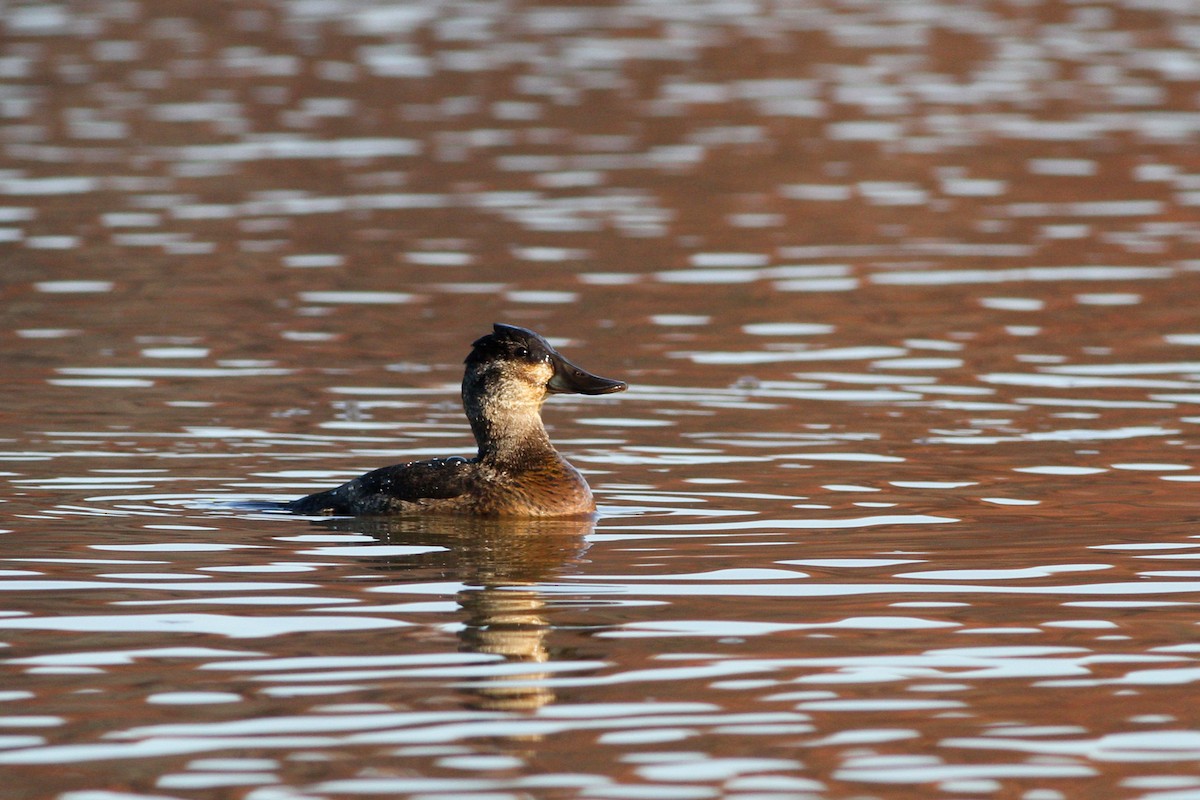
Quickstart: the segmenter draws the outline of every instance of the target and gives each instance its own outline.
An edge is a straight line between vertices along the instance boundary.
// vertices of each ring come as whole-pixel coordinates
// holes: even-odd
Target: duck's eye
[[[530,356],[530,352],[526,347],[521,347],[516,350],[517,357],[524,359],[528,358]]]

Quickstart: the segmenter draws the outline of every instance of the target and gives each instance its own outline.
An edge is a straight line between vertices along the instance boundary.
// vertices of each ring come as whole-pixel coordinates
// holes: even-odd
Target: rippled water
[[[740,2],[572,4],[350,1],[179,5],[129,1],[0,5],[0,349],[5,401],[0,408],[0,764],[8,797],[29,800],[412,798],[1022,798],[1200,798],[1198,457],[1200,413],[1200,107],[1200,16],[1187,2]],[[591,481],[603,508],[596,521],[307,520],[253,511],[247,502],[295,497],[390,462],[473,451],[457,398],[462,356],[493,320],[535,327],[584,367],[631,382],[622,396],[554,398],[545,413],[554,440]]]

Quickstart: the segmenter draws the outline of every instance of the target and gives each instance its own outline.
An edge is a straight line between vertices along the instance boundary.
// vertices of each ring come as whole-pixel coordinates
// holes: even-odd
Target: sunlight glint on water
[[[416,797],[676,798],[1191,797],[1197,793],[1200,575],[1195,491],[1200,392],[1197,139],[1200,66],[1191,43],[1200,20],[1186,4],[737,3],[572,5],[318,2],[167,8],[137,1],[86,7],[18,3],[0,16],[0,242],[6,270],[0,574],[0,764],[17,799]],[[304,519],[271,512],[268,506],[401,460],[474,453],[458,400],[462,356],[493,320],[534,327],[579,362],[632,384],[623,395],[551,398],[544,413],[552,438],[589,479],[601,506],[598,520]]]

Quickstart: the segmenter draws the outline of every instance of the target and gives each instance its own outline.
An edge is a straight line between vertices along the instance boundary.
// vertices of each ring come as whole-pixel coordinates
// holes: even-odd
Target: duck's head
[[[581,369],[564,358],[539,334],[521,327],[496,323],[491,334],[482,337],[474,342],[472,351],[465,360],[466,368],[463,385],[463,398],[468,407],[479,402],[504,406],[525,405],[538,408],[549,393],[606,394],[626,390],[627,383],[598,376]]]

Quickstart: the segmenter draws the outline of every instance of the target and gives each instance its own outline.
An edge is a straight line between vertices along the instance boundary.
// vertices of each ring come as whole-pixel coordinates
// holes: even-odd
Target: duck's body
[[[602,394],[625,390],[626,384],[592,375],[569,363],[538,334],[519,327],[496,324],[493,333],[476,341],[467,359],[462,391],[464,408],[479,447],[476,458],[433,459],[386,467],[369,472],[332,490],[310,495],[287,504],[289,511],[305,514],[350,515],[419,513],[444,513],[486,516],[564,516],[590,514],[596,509],[592,493],[582,475],[554,449],[541,419],[541,406],[548,393]]]

